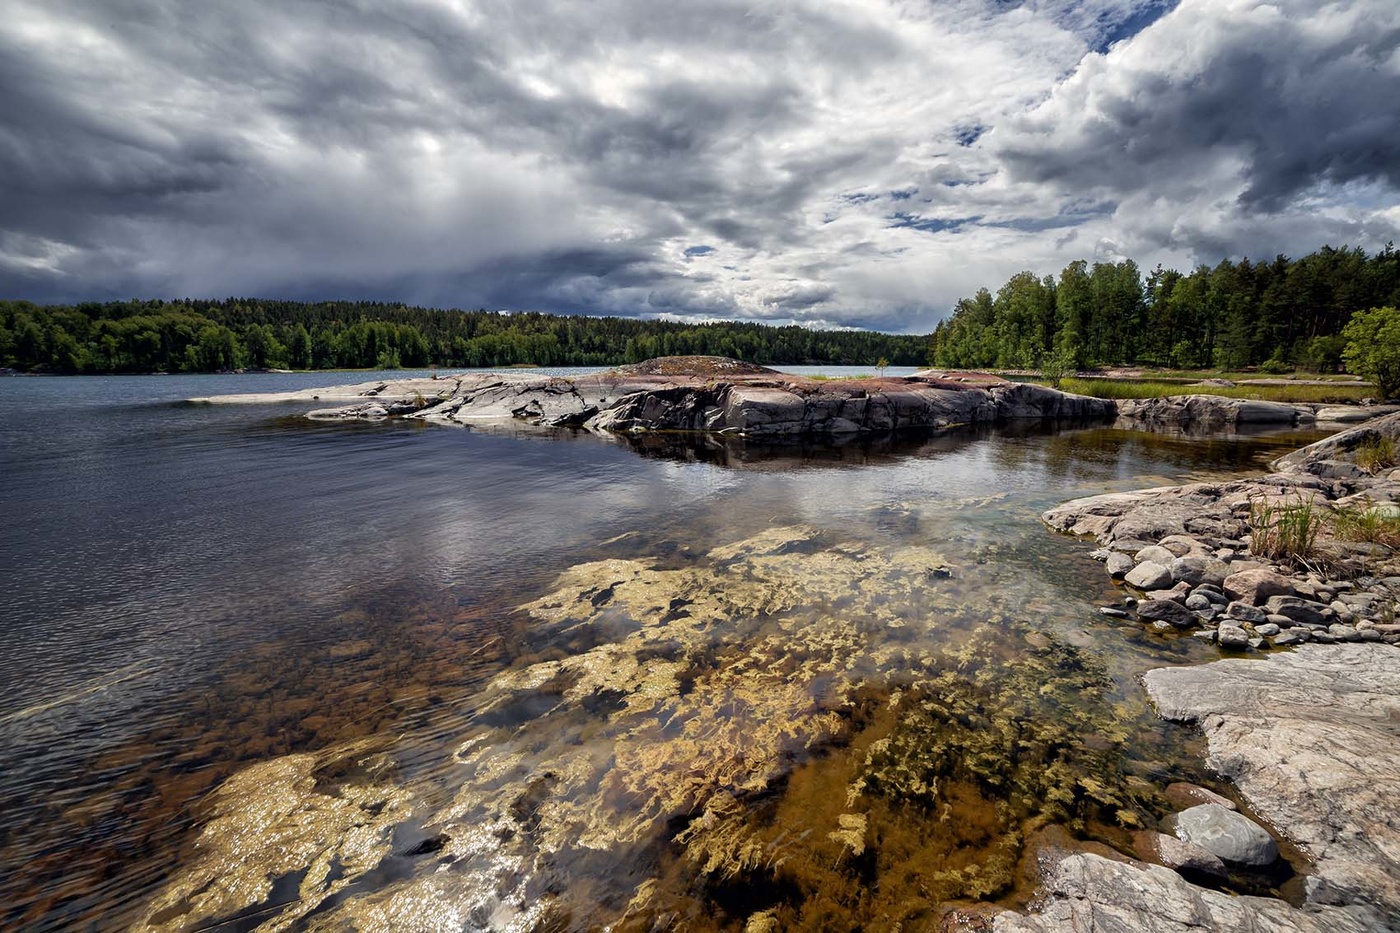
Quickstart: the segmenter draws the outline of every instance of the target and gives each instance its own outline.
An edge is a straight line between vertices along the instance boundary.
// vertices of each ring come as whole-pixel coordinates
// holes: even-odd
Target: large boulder
[[[1213,803],[1207,803],[1192,807],[1175,815],[1172,821],[1176,835],[1179,839],[1205,849],[1227,863],[1247,867],[1265,867],[1276,862],[1280,854],[1276,844],[1267,831],[1242,814]]]
[[[1269,570],[1261,569],[1249,569],[1227,576],[1223,582],[1223,587],[1225,594],[1235,600],[1251,606],[1263,605],[1270,598],[1276,596],[1293,595],[1295,590],[1288,578]]]

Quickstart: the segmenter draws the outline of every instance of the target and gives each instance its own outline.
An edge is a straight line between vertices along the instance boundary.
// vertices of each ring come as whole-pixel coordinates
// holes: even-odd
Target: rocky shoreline
[[[1163,718],[1197,725],[1208,739],[1210,768],[1232,782],[1257,818],[1311,860],[1300,907],[1271,898],[1226,896],[1191,882],[1220,876],[1220,862],[1267,861],[1271,838],[1227,801],[1192,803],[1138,847],[1143,864],[1086,852],[1046,852],[1041,864],[1042,900],[1031,914],[1002,913],[992,926],[999,933],[1038,931],[1252,929],[1287,931],[1381,931],[1400,926],[1400,755],[1400,625],[1395,624],[1400,561],[1391,547],[1324,534],[1312,552],[1292,560],[1262,560],[1252,552],[1267,508],[1316,510],[1316,515],[1366,512],[1393,518],[1400,512],[1400,469],[1368,471],[1357,464],[1359,451],[1400,438],[1400,415],[1392,413],[1275,460],[1268,476],[1225,483],[1193,484],[1076,500],[1045,513],[1042,520],[1057,530],[1095,537],[1110,575],[1132,594],[1102,612],[1135,619],[1166,638],[1185,632],[1243,655],[1200,666],[1152,670],[1144,685]],[[1261,654],[1291,644],[1296,650]]]

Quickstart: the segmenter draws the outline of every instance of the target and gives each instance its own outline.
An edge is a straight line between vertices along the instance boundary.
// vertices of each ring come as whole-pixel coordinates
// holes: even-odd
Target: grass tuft
[[[1251,499],[1249,517],[1251,536],[1250,550],[1253,554],[1275,561],[1287,563],[1300,563],[1313,557],[1317,537],[1322,525],[1322,514],[1315,508],[1312,498],[1300,498],[1295,502],[1276,503],[1261,497]]]
[[[1355,450],[1355,461],[1358,467],[1373,475],[1396,465],[1396,454],[1393,440],[1387,436],[1377,435],[1364,442]]]

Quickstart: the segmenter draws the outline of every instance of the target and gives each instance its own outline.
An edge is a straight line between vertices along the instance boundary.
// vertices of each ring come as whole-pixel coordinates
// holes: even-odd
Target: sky
[[[1394,0],[689,0],[237,0],[0,0],[0,297],[41,301],[240,296],[401,301],[423,305],[928,332],[963,297],[1025,269],[1053,275],[1074,259],[1134,261],[1183,269],[1225,258],[1299,256],[1326,244],[1379,248],[1400,234],[1400,4]]]

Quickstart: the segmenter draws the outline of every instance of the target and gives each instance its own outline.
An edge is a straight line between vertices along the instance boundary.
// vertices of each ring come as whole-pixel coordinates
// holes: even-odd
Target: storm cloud
[[[192,4],[169,0],[11,2],[0,39],[0,296],[41,300],[240,295],[391,299],[425,304],[928,330],[958,297],[1024,267],[1051,273],[1076,257],[1119,254],[1183,265],[1246,253],[1304,252],[1328,242],[1379,246],[1400,227],[1400,9],[1390,0],[1330,4],[1314,0],[1028,0],[695,2],[677,6],[621,0],[582,4],[518,0]]]

